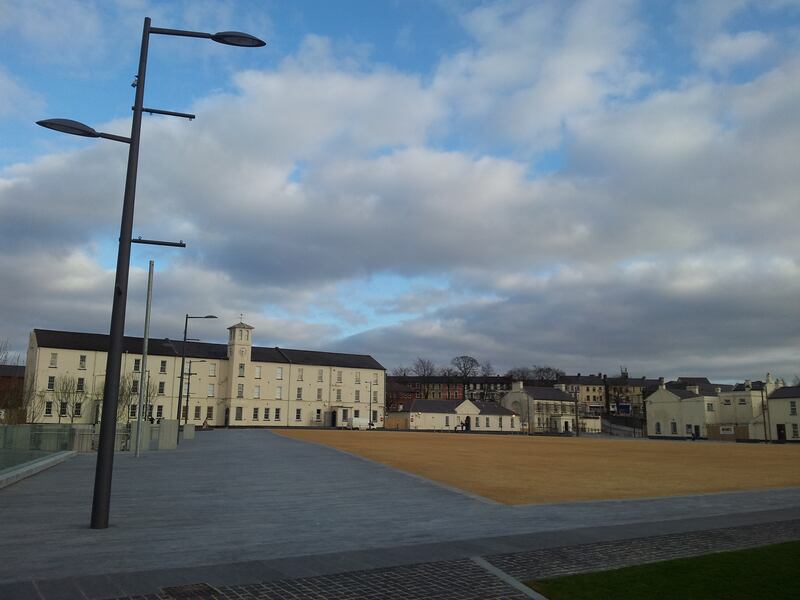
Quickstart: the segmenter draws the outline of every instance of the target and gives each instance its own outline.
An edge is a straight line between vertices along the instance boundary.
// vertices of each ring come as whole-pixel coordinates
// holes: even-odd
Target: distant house
[[[558,383],[564,385],[564,391],[583,406],[582,414],[600,415],[606,413],[606,396],[604,379],[600,374],[594,375],[582,375],[579,373],[576,375],[563,375],[558,378]]]
[[[800,442],[800,416],[798,416],[798,408],[800,404],[800,386],[790,386],[777,389],[768,396],[768,413],[767,418],[769,426],[768,438],[772,441],[779,441]]]
[[[784,386],[781,380],[774,380],[768,373],[765,381],[746,381],[735,386],[711,383],[707,378],[680,378],[676,381],[661,384],[646,399],[648,436],[658,438],[702,438],[735,441],[753,440],[758,441],[772,441],[768,431],[772,405],[769,399]],[[777,395],[775,412],[780,412],[781,393]],[[776,437],[779,430],[773,428]]]
[[[514,412],[495,403],[465,400],[461,401],[421,399],[416,399],[407,405],[398,405],[396,409],[386,414],[385,428],[391,430],[454,431],[494,432],[514,432],[520,430],[520,418]]]
[[[525,429],[531,432],[544,433],[567,433],[575,430],[576,422],[582,431],[593,432],[600,432],[600,417],[595,415],[584,415],[579,407],[576,421],[576,406],[580,407],[581,402],[564,390],[565,384],[557,384],[553,387],[527,385],[522,381],[514,383],[512,390],[506,393],[499,401],[502,406],[520,415]]]

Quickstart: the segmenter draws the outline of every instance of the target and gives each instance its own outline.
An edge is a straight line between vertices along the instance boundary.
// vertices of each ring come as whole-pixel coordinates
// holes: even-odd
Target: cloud
[[[774,46],[774,41],[771,36],[759,31],[747,31],[731,35],[723,33],[717,35],[698,51],[698,60],[701,65],[709,69],[724,70],[751,61],[762,55]]]
[[[44,107],[44,101],[41,95],[29,89],[8,72],[9,71],[0,65],[0,119],[28,116],[40,112]]]

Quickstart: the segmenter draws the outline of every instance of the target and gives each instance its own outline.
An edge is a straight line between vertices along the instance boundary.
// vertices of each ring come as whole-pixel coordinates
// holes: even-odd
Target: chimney
[[[661,390],[665,389],[665,381],[664,377],[659,377],[659,382],[658,386]]]
[[[749,380],[745,380],[744,384],[745,390],[749,390],[748,391],[752,389],[752,381],[748,379]]]
[[[561,391],[565,391],[565,384],[559,383],[558,383],[554,385],[554,388],[559,390]]]
[[[699,395],[700,391],[699,386],[695,385],[691,385],[686,387],[687,391],[689,391],[695,394]]]
[[[717,386],[719,387],[715,387],[715,393],[717,394],[721,393],[721,387]]]
[[[524,386],[524,382],[521,380],[519,381],[513,382],[513,388],[517,391],[523,391]]]

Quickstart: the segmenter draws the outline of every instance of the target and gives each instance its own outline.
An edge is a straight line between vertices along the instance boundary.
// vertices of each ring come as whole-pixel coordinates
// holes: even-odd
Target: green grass
[[[800,599],[800,542],[790,542],[758,548],[679,559],[607,571],[528,582],[528,585],[551,600],[617,600],[656,599],[705,600]]]

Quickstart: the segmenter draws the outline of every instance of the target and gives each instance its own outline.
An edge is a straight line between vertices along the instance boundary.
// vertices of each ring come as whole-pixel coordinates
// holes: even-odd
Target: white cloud
[[[27,88],[14,77],[0,64],[0,119],[14,117],[18,117],[31,115],[41,111],[44,106],[44,100],[40,95]]]
[[[759,31],[747,31],[734,34],[720,33],[698,50],[698,62],[704,67],[723,71],[732,67],[754,60],[762,55],[774,46],[774,41],[771,36]]]

